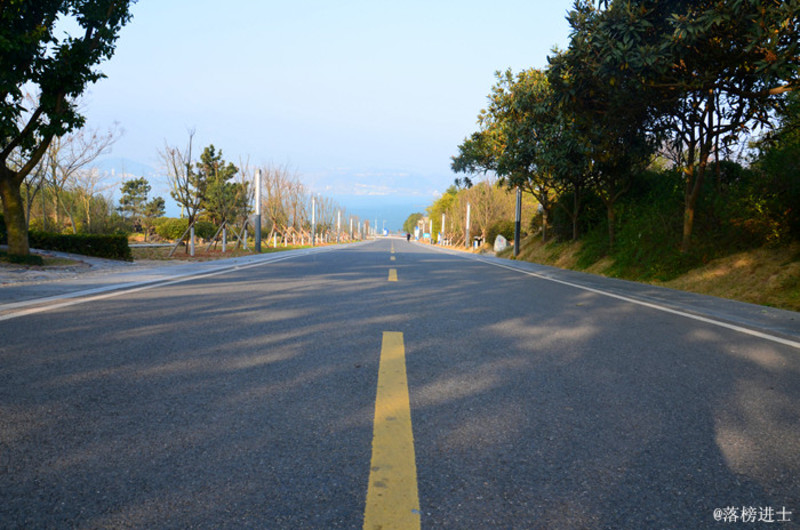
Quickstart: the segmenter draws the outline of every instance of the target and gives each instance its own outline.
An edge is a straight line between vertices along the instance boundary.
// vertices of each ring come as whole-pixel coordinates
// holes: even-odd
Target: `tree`
[[[165,216],[166,211],[165,204],[165,200],[160,196],[152,199],[144,205],[142,224],[144,229],[145,241],[147,241],[147,239],[154,226],[155,219]]]
[[[171,187],[170,196],[181,206],[187,217],[190,226],[196,221],[205,196],[205,183],[192,168],[194,164],[192,158],[192,150],[194,130],[190,130],[187,147],[184,151],[165,143],[165,147],[158,152],[167,173],[167,177]]]
[[[207,213],[213,223],[218,225],[230,219],[237,217],[242,211],[247,209],[246,199],[247,195],[246,185],[241,183],[229,182],[238,172],[238,168],[230,162],[226,162],[222,157],[222,151],[217,151],[213,144],[205,148],[196,167],[196,176],[199,186],[203,190],[201,204],[202,209]]]
[[[742,0],[726,2],[711,0],[612,0],[604,3],[605,9],[593,9],[586,0],[577,3],[578,11],[591,22],[591,31],[582,31],[583,37],[596,51],[597,76],[624,92],[624,86],[616,85],[620,79],[637,80],[643,92],[652,129],[661,133],[676,151],[680,153],[685,183],[683,227],[681,251],[686,253],[690,248],[696,210],[709,162],[717,158],[724,147],[740,140],[743,135],[760,126],[768,126],[785,93],[795,89],[800,81],[800,0]]]
[[[9,254],[28,255],[29,249],[24,207],[20,189],[23,182],[40,161],[53,138],[61,136],[81,126],[85,120],[74,103],[89,85],[103,76],[95,67],[112,56],[119,31],[130,19],[131,0],[51,0],[5,3],[0,6],[0,61],[0,96],[0,190],[8,232]],[[56,23],[65,19],[72,21],[84,33],[80,36],[67,35],[59,38],[55,30]],[[33,86],[39,93],[32,104],[26,104],[23,90]],[[22,161],[21,167],[15,167],[8,162],[15,152]]]
[[[615,69],[608,68],[607,46],[612,34],[627,41],[627,34],[638,27],[619,12],[611,10],[604,12],[587,2],[577,2],[568,17],[573,34],[567,51],[554,54],[549,60],[548,76],[559,111],[569,124],[571,142],[579,156],[581,168],[576,170],[586,176],[586,181],[606,205],[609,249],[615,245],[616,205],[621,196],[628,191],[636,174],[648,164],[654,143],[654,137],[648,130],[648,104],[642,84],[629,67],[619,66]],[[573,218],[573,232],[577,228]]]
[[[105,132],[83,128],[73,133],[54,138],[51,142],[43,159],[46,169],[45,177],[53,193],[54,209],[57,230],[61,228],[60,215],[62,208],[69,218],[74,234],[75,226],[72,204],[63,204],[63,191],[69,186],[75,187],[78,182],[85,182],[92,170],[86,168],[100,156],[109,152],[111,147],[115,143],[122,133],[116,124]]]
[[[480,130],[469,137],[459,147],[459,155],[452,157],[452,171],[473,174],[494,172],[508,188],[518,187],[534,196],[541,206],[543,214],[542,239],[547,240],[547,227],[553,206],[556,183],[551,168],[543,163],[543,155],[548,147],[544,139],[545,116],[550,92],[546,76],[541,70],[530,69],[515,75],[510,70],[496,73],[497,81],[490,94],[488,107],[479,113]],[[465,177],[464,183],[471,186],[471,179]]]
[[[145,212],[148,197],[151,187],[145,177],[124,181],[121,188],[121,192],[120,205],[118,209],[122,214],[127,216],[136,222],[140,221]]]
[[[410,214],[406,220],[403,225],[403,229],[408,233],[413,234],[419,220],[423,218],[425,214],[417,212]]]

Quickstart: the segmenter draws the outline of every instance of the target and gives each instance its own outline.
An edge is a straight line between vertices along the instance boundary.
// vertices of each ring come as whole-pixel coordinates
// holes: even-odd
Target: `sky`
[[[114,56],[99,68],[108,77],[91,86],[84,100],[88,127],[104,130],[116,123],[125,131],[101,165],[120,173],[147,177],[153,188],[152,194],[168,198],[168,215],[177,215],[177,208],[170,199],[158,152],[166,144],[184,148],[191,128],[195,130],[195,153],[211,143],[222,150],[225,160],[257,166],[270,164],[289,166],[313,192],[333,198],[351,214],[386,222],[387,229],[399,229],[408,214],[426,209],[455,180],[449,164],[462,140],[477,129],[476,120],[499,70],[544,67],[553,47],[567,47],[570,30],[565,18],[573,0],[524,1],[418,0],[259,1],[249,0],[172,0],[168,2],[141,0],[132,7],[133,19],[121,32]]]

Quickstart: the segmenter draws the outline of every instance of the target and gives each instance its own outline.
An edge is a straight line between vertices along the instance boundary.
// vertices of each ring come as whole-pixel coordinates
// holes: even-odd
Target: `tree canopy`
[[[27,255],[29,251],[23,201],[20,192],[21,183],[40,161],[52,139],[81,126],[84,120],[75,102],[88,86],[104,76],[96,67],[112,56],[120,29],[131,19],[130,8],[132,0],[40,0],[36,1],[2,2],[0,9],[0,119],[0,188],[8,231],[9,249],[11,254]],[[55,30],[56,24],[66,19],[73,21],[81,34],[60,36]],[[19,163],[9,164],[15,158]]]
[[[684,183],[684,206],[681,250],[686,253],[691,245],[694,222],[708,167],[724,159],[729,149],[744,142],[749,134],[774,124],[790,93],[800,84],[800,0],[740,0],[724,2],[713,0],[577,0],[568,16],[572,32],[568,49],[552,53],[546,70],[528,69],[515,75],[510,71],[499,73],[489,95],[487,108],[479,113],[479,129],[464,140],[451,164],[453,171],[467,175],[456,180],[458,184],[472,185],[471,176],[492,173],[511,186],[518,186],[536,196],[544,212],[543,233],[545,237],[551,208],[568,192],[572,197],[573,238],[576,234],[583,190],[589,190],[604,202],[608,212],[609,246],[613,246],[617,200],[632,187],[634,177],[650,163],[655,153],[668,153],[673,165],[682,172]]]

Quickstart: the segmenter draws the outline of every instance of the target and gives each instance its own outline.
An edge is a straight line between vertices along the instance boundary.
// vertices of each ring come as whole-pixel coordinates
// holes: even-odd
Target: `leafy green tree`
[[[148,196],[151,188],[148,182],[143,176],[139,178],[122,181],[120,204],[118,210],[124,215],[136,221],[140,220],[144,214]]]
[[[427,209],[428,215],[433,223],[433,229],[434,233],[445,233],[445,238],[447,238],[446,232],[452,231],[455,219],[451,217],[449,223],[445,217],[445,224],[450,226],[442,227],[442,215],[451,216],[451,209],[458,191],[456,186],[452,185]]]
[[[480,130],[474,133],[459,146],[459,154],[452,158],[451,168],[457,173],[478,174],[495,173],[508,188],[518,187],[534,196],[541,206],[544,218],[542,236],[546,241],[548,221],[554,204],[555,182],[551,168],[541,163],[543,154],[547,148],[546,143],[542,141],[544,109],[548,102],[549,92],[547,78],[541,70],[531,69],[515,75],[509,70],[496,73],[497,81],[490,94],[488,107],[479,113]],[[462,182],[471,185],[470,178],[466,176]]]
[[[644,92],[651,127],[662,134],[675,152],[679,153],[685,181],[683,228],[681,250],[686,253],[690,248],[697,205],[710,161],[719,157],[726,146],[741,140],[742,135],[758,127],[768,125],[787,91],[795,89],[800,81],[800,0],[776,1],[744,0],[725,2],[713,0],[609,0],[596,9],[586,0],[579,0],[575,10],[586,24],[575,33],[588,49],[594,50],[593,61],[598,78],[626,93],[635,83],[619,84],[620,80],[637,81]],[[629,99],[636,107],[640,101],[638,87]]]
[[[408,233],[413,234],[414,230],[417,225],[418,221],[424,217],[424,213],[413,213],[407,218],[403,225],[403,229]]]
[[[145,204],[143,214],[142,223],[144,230],[145,242],[154,228],[156,219],[163,217],[166,213],[165,200],[161,197],[155,197]]]
[[[152,219],[164,216],[166,211],[165,206],[165,200],[161,197],[156,197],[151,200],[145,205],[143,214],[145,218]]]
[[[565,153],[574,152],[579,168],[569,162],[570,154],[555,157],[561,168],[585,176],[585,180],[606,205],[609,249],[615,245],[617,202],[630,189],[634,177],[648,164],[655,145],[655,137],[648,129],[647,103],[642,85],[629,68],[607,71],[606,42],[601,31],[632,32],[625,24],[625,17],[614,18],[611,10],[604,12],[587,2],[577,2],[568,17],[573,33],[568,50],[550,56],[548,74],[559,111],[569,125],[569,139],[564,145],[554,140],[555,150]],[[573,234],[577,228],[577,219],[573,216]]]
[[[247,211],[247,189],[245,183],[229,182],[238,174],[238,168],[230,162],[226,162],[222,157],[222,151],[217,151],[213,144],[205,148],[196,167],[197,180],[204,183],[204,192],[201,206],[206,212],[213,223],[218,225],[223,222],[235,219]]]
[[[84,125],[84,118],[79,112],[75,102],[88,86],[103,76],[95,67],[112,56],[119,31],[131,18],[129,0],[41,0],[31,1],[3,2],[0,7],[0,106],[0,190],[8,232],[9,254],[29,255],[29,247],[24,207],[20,189],[25,178],[39,163],[52,139]],[[65,20],[73,22],[83,35],[62,35],[54,27]],[[25,90],[35,89],[37,95],[31,104],[25,100]],[[19,167],[8,163],[14,158],[21,161]]]

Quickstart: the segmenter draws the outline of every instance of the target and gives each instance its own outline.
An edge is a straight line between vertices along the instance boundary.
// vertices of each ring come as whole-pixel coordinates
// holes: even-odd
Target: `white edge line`
[[[27,301],[22,304],[31,305],[45,303],[49,301],[67,298],[75,298],[66,302],[45,305],[6,314],[0,316],[0,322],[15,318],[80,304],[114,297],[158,287],[176,284],[199,278],[212,277],[235,270],[247,269],[305,256],[314,253],[336,250],[337,248],[321,247],[317,249],[307,249],[303,253],[260,260],[254,263],[238,264],[232,264],[196,273],[188,273],[171,280],[164,281],[164,277],[125,284],[120,284],[44,298]],[[107,292],[104,294],[89,297],[85,295],[98,292]],[[4,306],[0,306],[1,311]]]
[[[478,257],[468,256],[461,256],[461,254],[448,252],[448,254],[509,270],[556,283],[624,301],[657,310],[732,330],[795,348],[800,350],[800,342],[791,340],[733,324],[681,311],[657,304],[636,299],[562,280],[552,278],[533,272],[520,269],[507,265],[484,260]]]

